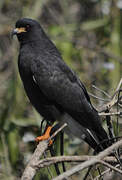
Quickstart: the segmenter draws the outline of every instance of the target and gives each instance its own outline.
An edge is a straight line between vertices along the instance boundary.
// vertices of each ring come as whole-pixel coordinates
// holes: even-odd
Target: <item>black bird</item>
[[[46,119],[48,123],[52,125],[58,119],[60,124],[67,122],[68,126],[68,131],[78,137],[84,139],[94,150],[98,145],[97,152],[101,151],[107,147],[109,144],[103,141],[108,140],[107,134],[103,128],[101,124],[100,119],[98,113],[92,105],[88,94],[85,87],[80,80],[76,75],[66,64],[63,60],[59,52],[55,46],[45,33],[40,25],[37,21],[28,18],[24,18],[17,21],[15,26],[16,26],[12,33],[13,35],[16,34],[20,44],[20,49],[19,53],[18,62],[19,71],[25,90],[30,101],[37,111]],[[47,128],[46,135],[37,138],[37,140],[48,139],[51,129],[51,125]],[[102,145],[98,146],[99,142]]]

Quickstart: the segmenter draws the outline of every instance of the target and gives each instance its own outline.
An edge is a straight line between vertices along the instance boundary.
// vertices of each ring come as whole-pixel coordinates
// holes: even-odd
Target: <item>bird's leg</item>
[[[45,132],[42,136],[38,136],[35,140],[37,142],[43,141],[44,140],[48,140],[50,138],[50,134],[52,127],[53,126],[47,125]],[[52,145],[53,141],[51,139],[49,142],[49,146]]]

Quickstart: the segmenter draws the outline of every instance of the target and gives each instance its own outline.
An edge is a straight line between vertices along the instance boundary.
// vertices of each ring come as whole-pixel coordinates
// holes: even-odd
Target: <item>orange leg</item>
[[[45,135],[39,136],[34,140],[37,142],[43,141],[44,140],[48,140],[50,138],[50,134],[52,127],[53,126],[48,126],[44,134]],[[52,145],[53,141],[51,140],[50,139],[49,145]]]

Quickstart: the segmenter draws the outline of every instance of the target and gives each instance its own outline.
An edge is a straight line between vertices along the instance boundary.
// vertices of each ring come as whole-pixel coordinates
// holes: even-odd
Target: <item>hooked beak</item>
[[[19,34],[23,32],[27,32],[25,28],[23,27],[19,27],[21,28],[15,28],[11,33],[12,38],[15,34],[16,35]]]

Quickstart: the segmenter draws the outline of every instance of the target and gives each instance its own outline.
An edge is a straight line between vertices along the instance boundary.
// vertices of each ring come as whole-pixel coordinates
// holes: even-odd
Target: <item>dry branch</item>
[[[37,170],[38,170],[37,165],[40,160],[41,157],[47,148],[48,146],[49,140],[56,136],[63,128],[67,126],[66,122],[65,124],[64,124],[56,131],[54,133],[47,141],[41,141],[38,145],[31,158],[26,168],[25,169],[21,178],[21,180],[32,180],[35,175]]]
[[[102,176],[111,171],[111,169],[109,167],[108,169],[102,172],[101,175],[99,175],[94,178],[94,180],[97,180]],[[120,167],[120,164],[117,164],[115,167],[118,168],[116,167]]]
[[[119,169],[113,166],[112,165],[105,162],[101,160],[98,162],[104,165],[112,170],[113,170],[121,174],[122,174],[122,170]]]
[[[48,142],[46,141],[41,141],[38,145],[35,151],[32,156],[30,161],[25,169],[23,174],[21,178],[21,180],[32,180],[35,175],[37,170],[36,167],[37,162],[39,161],[41,156],[42,156],[44,152],[47,148],[48,146]]]
[[[99,163],[99,161],[104,159],[105,156],[107,156],[112,153],[114,149],[118,149],[122,144],[122,140],[119,141],[115,143],[111,146],[100,153],[96,156],[93,156],[95,157],[90,159],[90,160],[85,161],[85,162],[78,165],[77,165],[64,173],[53,179],[54,180],[61,180],[66,177],[67,178],[72,175],[79,171],[80,171],[92,165],[96,165],[95,164]],[[121,173],[122,175],[122,170]]]
[[[51,165],[55,163],[65,162],[69,163],[67,162],[82,162],[87,161],[95,157],[93,156],[81,155],[83,156],[60,156],[47,158],[40,160],[36,166],[36,168],[43,168]],[[111,163],[117,163],[117,162],[116,158],[112,156],[107,156],[109,157],[105,157],[103,160],[106,162]],[[119,158],[122,159],[122,157]]]
[[[121,115],[121,112],[111,112],[107,113],[101,112],[103,113],[99,113],[99,116],[108,116]]]
[[[119,83],[112,98],[113,99],[109,100],[111,101],[101,107],[100,109],[99,107],[99,112],[101,112],[105,111],[109,109],[111,109],[111,107],[115,105],[117,103],[118,99],[117,100],[116,96],[122,84],[122,78],[121,78]]]

